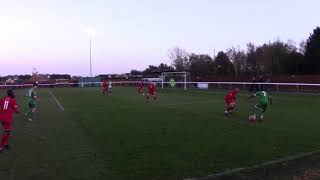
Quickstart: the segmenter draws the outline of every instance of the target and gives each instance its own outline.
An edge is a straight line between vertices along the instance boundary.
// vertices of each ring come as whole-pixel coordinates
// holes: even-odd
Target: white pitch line
[[[61,110],[62,111],[64,111],[65,110],[61,103],[59,101],[50,90],[49,92],[51,96],[55,101],[58,106]]]
[[[301,153],[296,155],[289,156],[282,158],[265,162],[263,163],[247,167],[243,167],[227,170],[226,171],[214,174],[211,174],[204,177],[198,178],[185,178],[182,180],[206,180],[213,179],[224,176],[229,175],[230,175],[246,171],[251,170],[260,169],[258,168],[266,167],[271,165],[280,164],[282,163],[296,160],[312,156],[313,155],[318,154],[320,153],[320,150],[319,150],[314,151],[305,153]]]

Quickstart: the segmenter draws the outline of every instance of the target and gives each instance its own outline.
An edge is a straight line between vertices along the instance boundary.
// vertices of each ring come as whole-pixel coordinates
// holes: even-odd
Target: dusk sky
[[[168,49],[177,46],[183,48],[188,52],[205,53],[213,56],[214,51],[225,50],[233,46],[244,49],[249,41],[258,44],[279,39],[285,41],[292,39],[298,43],[306,39],[316,26],[320,26],[320,0],[195,0],[47,0],[0,0],[0,75],[15,74],[30,74],[35,67],[40,73],[66,73],[74,75],[89,75],[89,39],[84,29],[90,27],[96,29],[96,34],[93,40],[93,74],[123,73],[128,72],[132,69],[143,70],[150,64],[157,65],[162,62],[170,64],[168,57]]]

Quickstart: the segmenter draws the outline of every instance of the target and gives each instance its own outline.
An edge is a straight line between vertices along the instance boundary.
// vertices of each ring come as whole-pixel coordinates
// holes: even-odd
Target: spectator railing
[[[210,90],[217,89],[227,89],[238,88],[241,90],[247,90],[251,91],[264,90],[272,92],[296,92],[301,93],[299,92],[312,93],[320,93],[320,84],[304,83],[263,83],[241,82],[186,82],[186,86],[187,90],[190,89],[206,89]],[[65,83],[43,84],[38,84],[38,88],[50,88],[75,87],[73,88],[80,87],[78,88],[85,87],[100,87],[102,82],[80,82],[78,83]],[[30,88],[34,85],[30,84],[17,84],[15,85],[0,85],[0,89],[13,89]],[[129,86],[133,87],[137,86],[138,81],[116,81],[111,84],[116,87],[119,86]],[[170,82],[156,82],[158,88],[170,88]],[[185,88],[185,82],[176,82],[176,89]],[[145,86],[148,82],[144,82]]]

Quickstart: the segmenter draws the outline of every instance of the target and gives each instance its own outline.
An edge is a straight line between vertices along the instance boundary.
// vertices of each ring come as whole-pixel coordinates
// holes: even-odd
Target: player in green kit
[[[40,101],[38,97],[36,96],[37,84],[33,85],[33,88],[30,89],[26,95],[28,99],[28,102],[29,110],[26,114],[25,112],[25,119],[29,121],[32,121],[34,113],[35,113],[36,109],[36,103],[39,103]]]
[[[261,122],[263,119],[263,115],[267,109],[269,103],[272,104],[272,99],[270,95],[267,92],[263,91],[259,91],[255,93],[248,99],[250,99],[254,97],[258,97],[259,99],[259,103],[254,106],[254,114],[249,117],[250,122],[251,121],[255,121],[258,117]]]
[[[170,86],[171,88],[175,88],[176,84],[175,80],[172,78],[170,80]]]

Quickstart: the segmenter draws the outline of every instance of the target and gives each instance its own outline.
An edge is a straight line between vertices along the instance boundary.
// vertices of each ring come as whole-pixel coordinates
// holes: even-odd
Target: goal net
[[[162,83],[162,88],[168,87],[169,88],[184,88],[185,91],[187,88],[187,79],[188,73],[186,72],[165,72],[161,74],[162,80],[161,85]]]

